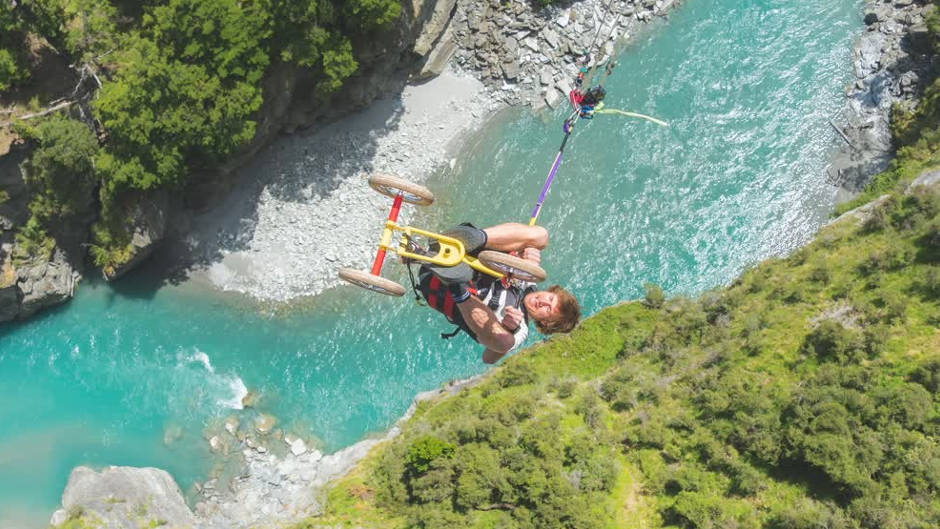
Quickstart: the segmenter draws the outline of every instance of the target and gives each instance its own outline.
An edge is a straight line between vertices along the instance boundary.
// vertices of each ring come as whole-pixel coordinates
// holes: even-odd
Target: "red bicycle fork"
[[[392,231],[386,224],[382,237],[379,250],[378,251],[371,271],[372,275],[380,276],[387,251],[387,247],[391,244]],[[398,218],[403,201],[403,193],[398,193],[394,200],[390,213],[388,217],[388,222],[395,223]]]

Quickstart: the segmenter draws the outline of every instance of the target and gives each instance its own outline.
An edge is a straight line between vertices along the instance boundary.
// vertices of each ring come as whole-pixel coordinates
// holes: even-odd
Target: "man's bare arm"
[[[482,357],[482,362],[489,364],[493,364],[497,362],[507,354],[505,353],[498,352],[488,348],[484,350]]]
[[[457,305],[463,319],[476,336],[478,342],[501,356],[510,350],[515,345],[515,336],[500,324],[492,310],[478,298],[471,296],[468,300]]]

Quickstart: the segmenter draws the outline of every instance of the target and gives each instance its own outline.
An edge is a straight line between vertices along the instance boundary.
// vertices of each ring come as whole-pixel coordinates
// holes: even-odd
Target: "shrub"
[[[652,283],[644,283],[645,294],[644,303],[646,306],[654,309],[658,309],[663,307],[665,300],[665,295],[661,287]]]
[[[861,228],[861,232],[865,234],[869,234],[882,231],[889,226],[889,220],[884,207],[876,207],[869,214],[862,224]]]
[[[25,225],[18,230],[15,236],[16,243],[14,256],[14,261],[21,262],[37,259],[44,261],[48,261],[52,256],[55,246],[55,241],[48,233],[45,228],[36,216],[32,216]]]
[[[813,355],[823,360],[837,360],[841,362],[846,362],[856,354],[862,347],[859,333],[846,328],[837,321],[827,319],[823,321],[807,335],[802,346],[802,352]]]
[[[25,180],[33,193],[29,210],[42,222],[50,226],[51,221],[77,214],[90,205],[92,189],[95,183],[93,160],[99,148],[97,138],[86,125],[78,121],[56,116],[42,121],[36,126],[18,130],[39,145],[25,166]]]
[[[0,91],[6,91],[13,85],[23,80],[26,76],[27,71],[20,68],[17,63],[13,55],[7,49],[0,49]]]
[[[417,476],[426,473],[431,467],[431,463],[440,458],[448,458],[452,457],[457,446],[433,436],[427,435],[417,439],[411,443],[405,459],[407,471],[413,476]]]
[[[920,384],[933,393],[940,391],[940,356],[934,356],[924,361],[914,370],[910,376],[911,380]]]
[[[903,322],[907,314],[908,300],[901,294],[894,290],[884,289],[880,293],[877,301],[881,308],[882,319],[889,322]]]
[[[500,371],[496,378],[498,385],[503,388],[524,385],[533,383],[538,379],[537,375],[529,366],[522,362],[512,362],[506,364]]]
[[[831,280],[832,276],[831,272],[824,262],[820,262],[815,265],[810,272],[809,277],[810,280],[818,283],[827,284]]]

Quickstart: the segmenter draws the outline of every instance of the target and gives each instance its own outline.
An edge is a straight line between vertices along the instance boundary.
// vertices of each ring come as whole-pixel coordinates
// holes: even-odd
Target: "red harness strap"
[[[456,305],[453,297],[447,289],[447,285],[443,284],[437,276],[433,276],[430,281],[427,299],[428,305],[438,311],[443,313],[450,321],[454,321],[454,310]],[[472,286],[468,290],[474,295],[479,294]]]

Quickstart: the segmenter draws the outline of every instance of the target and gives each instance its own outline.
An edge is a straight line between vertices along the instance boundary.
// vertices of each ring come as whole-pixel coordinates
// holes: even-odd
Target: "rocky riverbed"
[[[162,526],[174,528],[229,529],[248,527],[273,527],[321,513],[327,483],[345,474],[378,444],[400,435],[400,425],[414,414],[418,403],[445,395],[451,395],[477,384],[483,377],[452,382],[439,389],[419,394],[403,417],[383,435],[366,439],[333,454],[325,455],[299,438],[276,430],[276,418],[261,414],[245,425],[234,417],[227,418],[217,431],[206,431],[210,448],[221,457],[218,473],[210,479],[195,486],[194,509],[189,508],[179,487],[165,471],[153,468],[111,467],[96,471],[87,467],[78,467],[73,470],[62,498],[62,508],[54,513],[50,523],[57,527],[71,520],[81,520],[97,527],[128,529]]]
[[[832,123],[844,136],[845,142],[835,156],[829,171],[830,180],[841,187],[843,198],[848,198],[862,190],[874,175],[886,169],[894,155],[890,126],[891,110],[894,104],[913,109],[924,88],[924,81],[933,66],[928,55],[930,45],[926,21],[929,6],[913,0],[872,0],[867,2],[864,14],[867,30],[856,42],[854,52],[855,82],[846,89],[847,104],[843,115]]]

